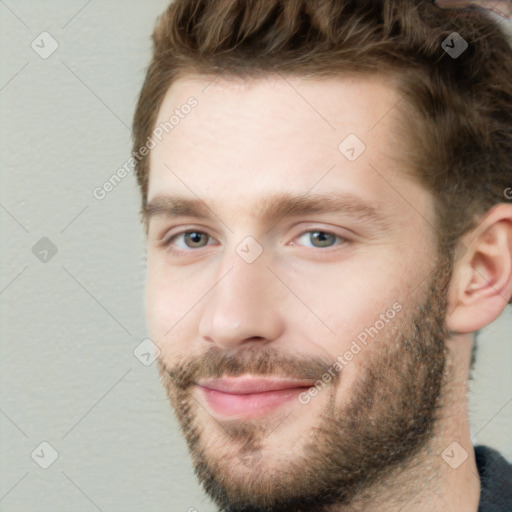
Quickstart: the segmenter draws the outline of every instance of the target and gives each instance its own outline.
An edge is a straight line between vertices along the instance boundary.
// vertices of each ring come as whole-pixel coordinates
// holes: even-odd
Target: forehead
[[[180,118],[179,123],[173,127],[173,138],[189,135],[193,129],[189,126],[201,122],[216,126],[215,135],[220,137],[222,130],[249,127],[254,131],[259,130],[257,142],[261,141],[264,129],[272,140],[277,136],[293,136],[299,142],[305,138],[314,143],[321,138],[327,143],[334,142],[346,133],[356,132],[360,138],[369,138],[373,130],[384,121],[385,129],[389,131],[389,122],[400,120],[398,107],[401,97],[395,85],[397,78],[381,74],[367,75],[351,74],[328,77],[300,77],[275,73],[255,78],[228,77],[205,75],[185,76],[176,80],[167,91],[159,111],[156,126],[163,125],[193,97],[198,105],[185,117],[193,120],[185,122]],[[195,136],[208,135],[195,132]]]
[[[354,194],[377,204],[381,198],[397,201],[397,190],[391,181],[405,178],[406,163],[403,158],[406,149],[397,134],[403,119],[400,94],[389,78],[379,75],[352,75],[322,78],[284,76],[275,74],[246,80],[217,76],[189,76],[178,79],[168,90],[158,114],[156,127],[168,125],[173,114],[175,120],[150,154],[148,201],[162,194],[176,194],[194,197],[224,198],[227,207],[238,198],[237,207],[273,192],[304,194],[312,190],[320,193],[342,187],[344,193]],[[414,184],[410,184],[404,194],[412,194],[408,201],[416,201]],[[196,101],[193,108],[182,108],[192,100]]]

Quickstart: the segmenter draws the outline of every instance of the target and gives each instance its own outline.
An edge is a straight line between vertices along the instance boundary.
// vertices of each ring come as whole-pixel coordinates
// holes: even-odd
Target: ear
[[[475,332],[494,321],[502,312],[512,296],[512,204],[500,203],[483,216],[476,227],[459,240],[467,249],[464,254],[454,265],[448,296],[447,325],[452,332],[461,333]]]

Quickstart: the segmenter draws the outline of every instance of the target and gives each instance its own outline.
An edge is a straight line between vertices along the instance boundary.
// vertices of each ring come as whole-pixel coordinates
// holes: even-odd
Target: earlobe
[[[448,299],[449,303],[447,318],[447,325],[452,332],[463,333],[475,332],[494,321],[501,313],[510,300],[512,293],[512,205],[500,204],[493,208],[474,229],[463,238],[463,243],[467,246],[467,250],[463,257],[454,266]]]

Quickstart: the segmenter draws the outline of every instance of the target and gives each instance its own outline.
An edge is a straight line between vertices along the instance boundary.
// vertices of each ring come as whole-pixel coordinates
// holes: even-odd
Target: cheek
[[[348,259],[337,265],[326,266],[308,264],[294,265],[293,270],[286,277],[286,281],[294,291],[315,314],[321,320],[334,331],[338,344],[348,340],[350,336],[355,335],[369,323],[373,323],[378,316],[391,306],[400,296],[400,290],[404,283],[405,276],[396,256],[386,258],[368,254]],[[333,339],[334,335],[326,329],[326,337]]]
[[[308,285],[297,288],[297,294],[304,297],[305,301],[318,316],[333,332],[317,326],[316,331],[308,331],[321,334],[321,339],[316,339],[329,353],[333,361],[340,357],[347,361],[344,371],[346,385],[356,378],[362,367],[366,366],[370,353],[383,344],[389,343],[402,316],[405,278],[404,272],[400,272],[395,260],[394,267],[369,262],[357,272],[355,268],[346,274],[341,266],[338,272],[332,272],[324,287],[316,288],[314,294]]]
[[[151,338],[162,347],[171,344],[175,347],[183,337],[183,333],[198,323],[197,315],[200,310],[198,302],[207,291],[198,285],[197,278],[192,275],[182,275],[179,270],[170,269],[157,258],[150,259],[148,255],[148,261],[145,294],[145,307],[147,327]]]
[[[148,259],[148,265],[145,294],[145,303],[147,324],[150,336],[153,340],[161,339],[174,324],[178,321],[176,305],[183,302],[178,300],[176,287],[169,284],[165,273],[156,262],[152,261]]]
[[[146,323],[150,339],[160,348],[160,357],[169,363],[175,359],[177,353],[187,345],[182,340],[191,339],[183,330],[187,325],[185,321],[186,317],[182,319],[184,314],[177,310],[176,304],[183,304],[183,298],[176,297],[176,292],[174,288],[165,288],[158,279],[148,279],[146,290]]]

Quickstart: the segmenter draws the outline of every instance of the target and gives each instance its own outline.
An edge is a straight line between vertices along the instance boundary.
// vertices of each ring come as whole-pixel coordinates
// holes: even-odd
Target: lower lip
[[[280,407],[298,397],[302,393],[308,390],[310,387],[304,387],[249,394],[237,394],[227,393],[199,386],[198,387],[202,392],[210,409],[218,415],[249,419],[265,416]]]

